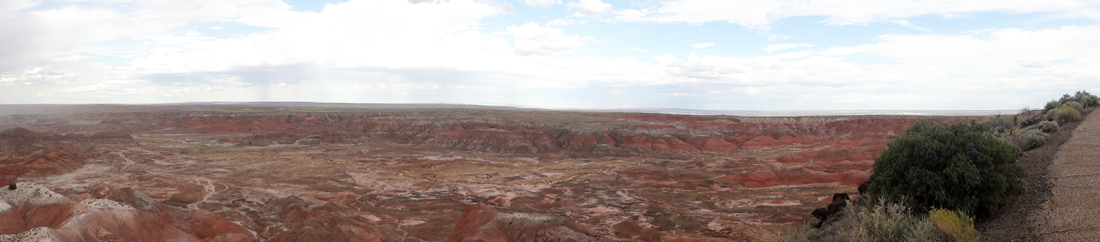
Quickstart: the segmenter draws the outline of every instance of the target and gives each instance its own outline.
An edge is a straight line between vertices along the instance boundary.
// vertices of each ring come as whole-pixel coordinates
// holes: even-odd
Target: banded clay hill
[[[0,189],[0,241],[306,241],[742,241],[767,239],[778,226],[812,220],[811,211],[828,203],[835,192],[855,193],[856,186],[867,179],[874,160],[891,136],[920,121],[969,122],[973,117],[868,116],[864,117],[779,117],[773,118],[416,107],[398,108],[317,107],[265,105],[160,105],[133,106],[83,105],[79,106],[8,106],[0,121],[0,185],[16,183],[16,190]]]

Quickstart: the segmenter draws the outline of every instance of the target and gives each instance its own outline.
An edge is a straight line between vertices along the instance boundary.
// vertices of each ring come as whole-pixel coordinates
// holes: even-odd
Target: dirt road
[[[1041,209],[1033,214],[1031,221],[1035,224],[1039,237],[1044,241],[1095,241],[1100,240],[1100,115],[1093,111],[1074,131],[1072,136],[1058,151],[1049,169],[1049,179],[1051,183],[1051,198],[1041,205]]]

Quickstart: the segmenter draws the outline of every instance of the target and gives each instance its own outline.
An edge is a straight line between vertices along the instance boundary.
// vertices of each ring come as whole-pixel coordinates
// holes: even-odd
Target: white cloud
[[[535,55],[550,56],[570,52],[580,48],[584,45],[584,40],[578,35],[567,36],[559,29],[548,27],[541,27],[534,23],[527,23],[520,26],[510,26],[506,29],[515,37],[515,43],[516,53],[526,56]]]
[[[0,2],[0,13],[5,13],[5,14],[16,11],[28,8],[35,6],[39,4],[41,0],[7,0]]]
[[[891,34],[879,36],[876,43],[850,47],[832,48],[822,53],[828,55],[843,55],[859,53],[865,53],[877,55],[900,61],[908,65],[929,67],[963,73],[1010,74],[1019,71],[1022,62],[1058,63],[1048,65],[1065,71],[1100,75],[1100,70],[1085,67],[1091,65],[1100,65],[1100,48],[1093,47],[1100,39],[1100,24],[1089,26],[1068,26],[1057,29],[1028,30],[1020,29],[1002,29],[978,31],[960,35],[913,35]]]
[[[1030,62],[1022,62],[1020,66],[1026,68],[1042,68],[1046,66],[1042,63],[1037,61],[1034,61]]]
[[[978,109],[1011,106],[1035,106],[1052,97],[1035,93],[1066,93],[1066,88],[1095,89],[1100,67],[1100,26],[1070,26],[1054,29],[989,29],[959,34],[880,34],[871,44],[832,47],[822,52],[806,49],[748,58],[678,53],[656,55],[646,62],[628,58],[554,57],[596,43],[586,36],[568,35],[554,26],[583,23],[568,17],[543,24],[529,23],[502,29],[485,29],[484,19],[508,12],[507,6],[476,0],[456,0],[411,4],[406,0],[355,0],[326,6],[323,12],[297,13],[278,1],[240,1],[196,1],[197,7],[186,6],[190,1],[138,2],[133,9],[33,6],[34,1],[0,1],[0,95],[5,103],[80,102],[147,102],[296,100],[354,102],[450,102],[540,106],[593,107],[638,106],[732,109]],[[851,13],[802,10],[797,4],[780,8],[792,11],[753,12],[751,3],[745,5],[750,16],[714,16],[715,20],[743,18],[746,25],[766,26],[773,20],[793,16],[824,16],[832,24],[858,23],[860,9]],[[684,0],[657,4],[651,9],[612,11],[606,3],[594,1],[618,18],[633,16],[639,21],[689,22],[706,20],[707,15],[680,17],[673,7]],[[204,31],[182,32],[212,22],[271,27],[267,31],[222,37],[203,36]],[[899,10],[883,9],[865,20],[893,20]],[[806,43],[789,43],[764,46],[770,52],[813,45]],[[121,56],[120,64],[104,65],[99,57]],[[613,50],[648,51],[627,46],[605,46]],[[582,14],[581,1],[570,3],[577,13]],[[788,36],[766,36],[772,40],[785,40]],[[714,43],[692,45],[703,50]],[[1007,100],[1003,102],[972,102],[976,100]]]
[[[552,6],[557,4],[561,4],[561,0],[523,0],[524,3],[528,5],[543,8],[547,8],[552,7]]]
[[[350,1],[345,3],[328,5],[322,13],[306,15],[266,33],[220,39],[212,39],[202,36],[171,36],[153,38],[159,43],[179,46],[184,48],[160,49],[154,50],[148,56],[135,60],[132,68],[147,73],[159,72],[174,73],[189,71],[218,72],[265,66],[317,66],[316,68],[342,68],[361,67],[384,68],[421,68],[428,67],[475,68],[493,61],[509,62],[495,55],[511,55],[506,40],[492,37],[473,30],[479,19],[505,11],[495,6],[479,3],[472,0],[458,0],[436,3],[414,4],[399,0],[383,1]]]
[[[279,0],[246,0],[232,1],[210,0],[182,1],[148,1],[117,4],[109,1],[101,2],[101,6],[85,8],[71,6],[32,8],[43,1],[0,1],[0,43],[6,43],[0,46],[0,72],[33,65],[48,64],[51,59],[70,54],[72,50],[88,43],[124,39],[139,39],[166,34],[169,30],[197,21],[238,21],[254,25],[265,25],[280,21],[293,21],[293,15],[288,6]],[[279,21],[266,21],[273,19]]]
[[[544,26],[565,26],[577,24],[583,24],[587,22],[588,21],[583,20],[565,19],[555,19],[550,21]]]
[[[613,9],[611,4],[604,3],[600,0],[578,0],[577,2],[573,2],[569,3],[570,8],[577,9],[577,13],[583,15],[596,15],[604,13]]]
[[[714,45],[714,43],[707,42],[709,43],[700,43],[692,45],[693,46],[697,48],[703,49]]]
[[[1070,17],[1100,19],[1100,5],[1078,0],[1062,0],[1040,1],[1018,0],[993,1],[989,0],[939,1],[910,0],[892,1],[864,0],[844,1],[822,0],[798,1],[772,0],[675,0],[658,3],[645,9],[626,9],[615,11],[616,18],[623,21],[656,22],[661,23],[678,22],[693,23],[716,22],[727,22],[753,28],[767,29],[770,23],[785,18],[805,16],[826,16],[825,23],[837,25],[860,24],[891,19],[930,15],[945,15],[949,16],[968,13],[994,12],[1017,13],[1055,13]]]
[[[790,43],[786,43],[784,44],[778,44],[768,45],[763,48],[761,48],[769,53],[775,52],[774,51],[790,49],[802,47],[811,47],[815,45],[811,44],[802,44]]]
[[[663,65],[669,65],[669,64],[677,61],[676,58],[668,54],[663,55],[655,56],[654,59],[661,63]]]
[[[207,29],[214,30],[221,30],[224,28],[215,26],[214,27],[210,27]]]
[[[892,20],[891,22],[916,30],[926,32],[934,32],[934,30],[929,28],[921,27],[904,20],[896,19],[898,20]]]

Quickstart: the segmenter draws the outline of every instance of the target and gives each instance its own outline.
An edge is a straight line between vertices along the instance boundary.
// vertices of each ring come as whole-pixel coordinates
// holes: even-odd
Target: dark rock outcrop
[[[827,207],[815,209],[811,214],[821,221],[814,227],[819,228],[828,221],[837,219],[838,216],[843,210],[847,205],[850,200],[849,194],[845,193],[834,193],[832,201]]]

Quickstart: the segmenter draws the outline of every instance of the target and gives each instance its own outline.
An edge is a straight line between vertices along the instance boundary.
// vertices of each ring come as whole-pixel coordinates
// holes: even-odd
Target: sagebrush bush
[[[955,211],[944,209],[938,209],[929,212],[929,218],[933,224],[942,231],[950,241],[954,241],[975,242],[979,241],[979,232],[975,229],[972,218],[961,213],[956,213]]]
[[[1059,102],[1054,100],[1051,100],[1044,105],[1043,113],[1044,111],[1044,113],[1059,107],[1063,104]]]
[[[1026,175],[1022,167],[1014,164],[1020,153],[1020,149],[1000,139],[985,134],[983,125],[975,123],[954,124],[919,122],[889,142],[888,147],[875,161],[868,190],[871,199],[884,199],[893,203],[901,203],[920,213],[925,213],[932,208],[941,208],[977,214],[990,214],[1005,203],[1005,198],[1009,193],[1021,190],[1021,178]]]
[[[1083,100],[1082,105],[1083,103],[1086,107],[1090,107],[1100,105],[1100,97],[1095,96],[1091,96],[1088,98]]]
[[[1051,132],[1055,132],[1058,130],[1059,126],[1057,122],[1055,121],[1043,121],[1038,124],[1039,128],[1042,132],[1047,132],[1047,133]]]
[[[1063,104],[1062,106],[1051,110],[1047,112],[1047,119],[1056,121],[1060,124],[1066,124],[1066,123],[1079,121],[1081,118],[1081,112],[1074,108]]]
[[[1044,119],[1041,115],[1038,115],[1034,116],[1029,116],[1021,121],[1020,126],[1023,127],[1030,126],[1036,124],[1040,122]]]
[[[1072,96],[1068,94],[1064,94],[1058,101],[1063,104],[1074,101],[1078,101],[1078,97],[1076,96]]]
[[[997,116],[992,116],[987,118],[981,122],[988,131],[995,132],[1001,132],[1005,130],[1013,128],[1015,125],[1014,116],[1005,116],[999,115]]]
[[[1039,130],[1032,129],[1023,132],[1020,136],[1016,138],[1016,142],[1021,150],[1029,150],[1042,145],[1050,136]]]
[[[1071,107],[1080,112],[1083,112],[1084,110],[1084,104],[1083,106],[1080,102],[1074,101],[1069,102],[1065,103],[1065,105]]]
[[[1077,97],[1078,101],[1082,103],[1085,107],[1089,107],[1093,106],[1100,105],[1100,97],[1098,97],[1094,95],[1092,95],[1086,91],[1082,90],[1075,93],[1076,98]]]

